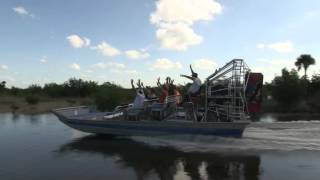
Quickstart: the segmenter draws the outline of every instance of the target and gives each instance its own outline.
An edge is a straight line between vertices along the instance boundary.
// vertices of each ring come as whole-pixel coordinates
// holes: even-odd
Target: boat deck
[[[123,121],[127,121],[123,119],[115,117],[116,118],[104,118],[107,116],[113,116],[108,112],[89,112],[89,113],[73,115],[68,115],[67,117],[71,119],[83,120],[102,121],[116,121],[114,120]],[[142,122],[159,121],[176,122],[193,123],[193,121],[191,120],[187,120],[183,117],[176,118],[174,114],[173,114],[162,120],[155,120],[150,118],[137,120]]]
[[[112,112],[99,112],[91,111],[88,107],[84,106],[79,106],[81,107],[73,107],[57,109],[53,110],[54,114],[59,115],[57,116],[62,116],[67,119],[71,119],[81,121],[81,120],[88,121],[95,121],[106,122],[110,121],[115,122],[115,121],[130,122],[138,122],[136,121],[143,122],[163,122],[184,123],[191,123],[189,124],[198,123],[203,123],[205,122],[195,121],[192,119],[186,119],[185,116],[181,116],[181,114],[178,116],[174,113],[165,118],[160,120],[152,119],[152,118],[148,116],[144,116],[144,118],[141,118],[137,120],[128,120],[123,118],[123,114],[116,112],[117,116]],[[214,123],[232,123],[230,122],[208,121],[204,123],[208,123],[206,124]],[[249,121],[244,120],[242,121],[238,121],[236,122],[243,123],[249,123]],[[115,116],[111,118],[107,118],[105,117],[110,117]]]

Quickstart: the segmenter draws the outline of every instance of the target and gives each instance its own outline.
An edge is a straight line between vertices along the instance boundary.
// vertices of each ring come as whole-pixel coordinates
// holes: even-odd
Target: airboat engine
[[[261,102],[262,98],[261,91],[262,93],[263,75],[260,73],[252,73],[249,68],[246,64],[243,59],[233,59],[224,66],[218,69],[211,75],[207,77],[205,85],[206,89],[205,106],[205,121],[237,122],[238,121],[249,121],[251,116],[258,114],[261,110]]]

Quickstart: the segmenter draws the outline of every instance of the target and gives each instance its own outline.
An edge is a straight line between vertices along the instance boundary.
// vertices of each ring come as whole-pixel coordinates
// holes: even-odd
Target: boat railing
[[[167,117],[173,113],[176,113],[177,109],[177,105],[180,101],[181,103],[181,96],[174,95],[170,95],[165,97],[164,103],[155,103],[151,105],[150,106],[151,110],[150,111],[151,116],[157,119],[159,119],[161,120]]]
[[[234,59],[228,63],[223,67],[218,69],[211,75],[206,79],[205,108],[205,119],[211,119],[208,115],[211,111],[218,117],[217,121],[237,121],[244,117],[246,113],[246,99],[245,94],[246,80],[246,76],[250,71],[250,70],[242,59]]]

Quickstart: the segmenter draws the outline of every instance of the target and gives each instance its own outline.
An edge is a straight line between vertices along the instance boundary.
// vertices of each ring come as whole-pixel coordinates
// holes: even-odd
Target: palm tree
[[[304,72],[304,76],[306,80],[307,77],[307,70],[310,65],[314,65],[315,64],[315,60],[311,55],[307,54],[303,54],[301,55],[297,58],[297,59],[295,63],[295,65],[298,69],[298,72],[303,66]]]
[[[0,89],[3,88],[5,88],[6,84],[6,81],[2,81],[0,84]]]

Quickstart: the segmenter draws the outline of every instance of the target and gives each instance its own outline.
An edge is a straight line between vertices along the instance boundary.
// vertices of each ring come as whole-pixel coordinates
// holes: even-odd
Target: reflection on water
[[[39,120],[39,116],[30,116],[30,119],[29,120],[32,125],[36,125],[42,122]]]
[[[12,117],[12,122],[15,123],[21,119],[23,119],[19,117],[21,116],[17,114],[13,114]]]
[[[128,139],[114,138],[107,138],[99,136],[88,136],[74,140],[70,143],[63,145],[58,151],[59,153],[64,154],[70,152],[99,154],[105,156],[118,157],[117,162],[121,167],[128,168],[133,168],[138,179],[144,179],[154,173],[161,179],[176,179],[184,176],[190,179],[258,179],[259,173],[259,168],[260,160],[258,156],[252,155],[229,155],[206,153],[182,152],[170,147],[154,147]]]
[[[256,180],[285,179],[319,179],[320,173],[320,121],[314,120],[310,121],[300,120],[292,122],[275,122],[271,120],[253,123],[245,130],[243,138],[226,138],[207,136],[160,137],[156,138],[148,137],[128,137],[128,139],[118,137],[114,138],[90,135],[72,129],[64,125],[53,114],[29,115],[15,115],[7,112],[6,114],[0,114],[0,180],[14,180],[18,179],[37,180],[63,180],[75,179],[79,180],[90,179],[100,180],[111,179],[127,180],[136,179],[155,180],[160,179],[167,180],[201,179],[205,180],[214,179],[251,179]]]

